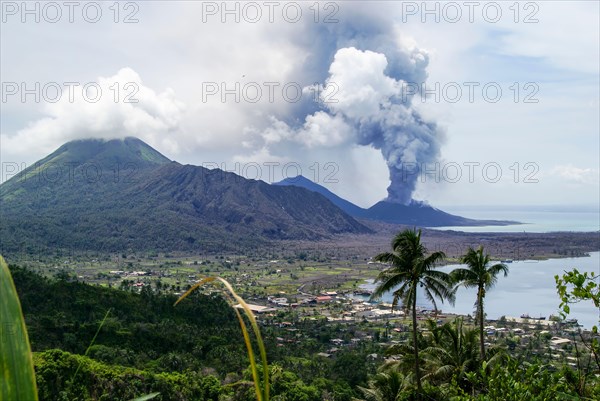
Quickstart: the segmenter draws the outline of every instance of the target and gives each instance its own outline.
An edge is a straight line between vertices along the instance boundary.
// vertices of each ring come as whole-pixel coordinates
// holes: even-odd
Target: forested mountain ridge
[[[222,248],[234,242],[238,246],[250,246],[280,239],[302,239],[317,240],[341,233],[365,233],[370,231],[321,195],[301,188],[273,186],[260,181],[246,179],[232,173],[173,162],[137,138],[127,138],[123,140],[81,140],[69,142],[0,186],[0,217],[3,223],[0,229],[0,249],[7,257],[16,252],[42,253],[46,250],[66,249],[78,251],[91,250],[109,252],[132,250],[139,251],[201,251],[211,247]]]

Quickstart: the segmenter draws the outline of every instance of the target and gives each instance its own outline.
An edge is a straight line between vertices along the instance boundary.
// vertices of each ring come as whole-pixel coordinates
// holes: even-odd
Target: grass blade
[[[150,394],[138,397],[130,401],[144,401],[152,399],[159,395],[161,393],[156,392]]]
[[[106,313],[97,330],[91,342],[87,348],[83,356],[87,356],[91,348],[94,344],[96,339],[108,316],[111,311],[112,308],[109,308]],[[74,383],[74,380],[81,367],[81,362],[80,362],[76,370],[71,378],[71,384]]]
[[[4,259],[0,255],[0,369],[1,373],[0,380],[0,401],[37,401],[38,397],[30,345],[24,321],[20,303],[9,269]]]
[[[212,282],[216,280],[216,278],[212,277],[207,277],[205,278],[204,278],[194,285],[188,290],[183,294],[181,295],[174,305],[176,305],[184,299],[190,294],[198,288],[203,285],[207,283]]]
[[[264,397],[265,401],[269,401],[269,373],[266,352],[260,331],[254,315],[246,303],[234,290],[228,281],[227,281],[219,277],[217,279],[223,284],[244,310],[246,315],[250,322],[257,340],[261,357],[263,371]],[[248,342],[245,343],[250,350],[251,344]]]
[[[257,397],[257,401],[263,401],[262,391],[260,385],[258,374],[258,370],[256,366],[256,360],[247,328],[239,311],[234,306],[234,310],[238,319],[243,334],[244,340],[247,350],[249,357],[255,390]]]
[[[201,280],[182,295],[175,303],[175,306],[195,290],[204,284],[213,282],[217,280],[223,284],[229,293],[225,293],[227,299],[233,307],[239,322],[247,349],[251,367],[257,400],[260,401],[268,401],[270,388],[269,379],[269,373],[266,352],[260,331],[254,315],[246,303],[235,291],[228,281],[220,277],[208,277]],[[261,389],[256,361],[256,360],[246,325],[237,307],[234,306],[231,297],[236,301],[243,310],[249,321],[255,335],[259,348],[263,371],[263,381],[264,389]]]

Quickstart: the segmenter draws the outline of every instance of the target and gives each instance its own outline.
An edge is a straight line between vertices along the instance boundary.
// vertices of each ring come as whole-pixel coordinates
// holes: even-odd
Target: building
[[[247,304],[248,308],[255,314],[261,314],[268,313],[276,311],[276,309],[265,306],[252,304]],[[243,309],[243,307],[239,304],[238,304],[234,306],[239,309]]]

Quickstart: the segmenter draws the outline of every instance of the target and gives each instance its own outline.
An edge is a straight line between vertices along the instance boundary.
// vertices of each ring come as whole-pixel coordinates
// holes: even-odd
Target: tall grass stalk
[[[256,395],[258,401],[269,401],[269,373],[265,346],[257,323],[254,315],[247,304],[235,291],[228,281],[220,277],[208,277],[201,280],[182,295],[175,303],[176,305],[197,289],[205,284],[219,282],[228,290],[224,294],[233,308],[239,321],[249,357]],[[235,302],[242,308],[253,330],[259,349],[262,365],[262,387],[259,377],[258,369],[254,352],[246,324]]]
[[[111,311],[112,308],[109,308],[106,313],[97,330],[91,342],[87,348],[83,356],[87,356],[96,339],[108,316]],[[71,378],[71,384],[73,384],[75,378],[80,369],[82,363],[81,359],[76,370]]]

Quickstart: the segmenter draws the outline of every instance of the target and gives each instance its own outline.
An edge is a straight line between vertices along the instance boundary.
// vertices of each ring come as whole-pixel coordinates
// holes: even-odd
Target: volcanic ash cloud
[[[345,47],[337,50],[329,67],[329,75],[323,84],[310,90],[319,90],[321,108],[316,112],[306,115],[301,126],[295,129],[287,127],[281,136],[301,143],[307,147],[339,146],[344,143],[371,146],[381,151],[389,169],[390,179],[387,202],[409,204],[419,176],[421,166],[436,161],[439,156],[443,133],[434,123],[425,121],[412,105],[412,99],[418,92],[419,83],[388,75],[388,71],[395,71],[394,75],[401,75],[407,64],[411,70],[407,77],[426,77],[427,53],[413,49],[392,56],[391,60],[400,60],[403,66],[390,65],[386,54],[369,50],[360,50],[355,47]],[[396,48],[397,52],[403,52],[402,48]]]

